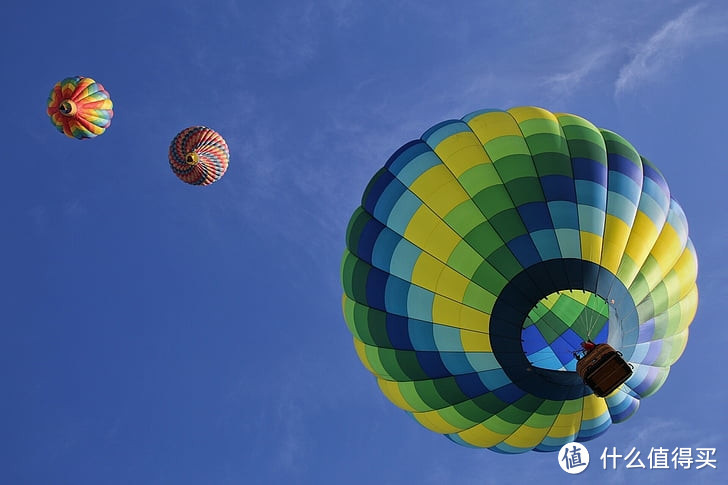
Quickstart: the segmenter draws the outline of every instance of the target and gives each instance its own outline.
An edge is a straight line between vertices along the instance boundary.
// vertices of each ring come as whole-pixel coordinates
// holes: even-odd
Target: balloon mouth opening
[[[577,360],[573,353],[581,348],[581,343],[588,340],[596,342],[606,342],[609,333],[610,303],[600,296],[587,290],[573,289],[553,292],[540,300],[531,310],[523,323],[521,331],[522,348],[525,356],[534,367],[559,371],[575,371]]]
[[[63,115],[68,116],[73,116],[77,111],[77,107],[75,103],[70,100],[65,100],[59,105],[59,110]]]
[[[185,160],[186,164],[191,166],[196,165],[199,161],[199,157],[197,153],[195,152],[190,152],[185,156]]]

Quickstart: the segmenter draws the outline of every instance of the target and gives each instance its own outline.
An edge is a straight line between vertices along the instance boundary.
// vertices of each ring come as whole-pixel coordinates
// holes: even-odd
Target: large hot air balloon
[[[641,399],[656,392],[683,351],[698,302],[696,252],[689,238],[685,213],[671,196],[665,177],[626,140],[575,115],[555,113],[531,106],[507,110],[485,110],[433,126],[419,139],[401,146],[370,182],[347,230],[347,247],[342,261],[343,312],[361,362],[376,376],[381,392],[424,426],[460,444],[507,453],[557,450],[566,443],[592,439],[635,413]],[[615,348],[634,371],[627,381],[604,398],[598,397],[575,370],[580,342]]]
[[[188,184],[197,185],[209,185],[220,179],[228,169],[229,155],[229,149],[224,139],[215,130],[202,126],[192,126],[180,132],[171,142],[168,155],[170,166],[177,177]]]
[[[69,137],[79,139],[91,138],[102,134],[109,127],[113,114],[113,104],[108,93],[101,84],[88,77],[75,76],[66,78],[56,84],[50,93],[47,105],[47,113],[56,128]]]

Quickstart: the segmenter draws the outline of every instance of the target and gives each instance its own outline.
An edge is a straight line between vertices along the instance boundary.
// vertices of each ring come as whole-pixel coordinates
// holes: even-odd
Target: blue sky
[[[725,149],[728,7],[720,2],[653,1],[581,2],[476,2],[316,0],[257,2],[105,2],[97,5],[17,2],[4,6],[0,43],[4,91],[1,124],[6,181],[2,195],[3,251],[0,375],[4,393],[0,401],[0,484],[47,484],[454,483],[467,484],[638,480],[642,483],[716,483],[728,464],[725,376],[720,374],[728,338],[722,306],[728,299],[726,268],[728,156]],[[687,215],[699,259],[701,302],[686,350],[660,392],[643,401],[637,415],[588,444],[593,463],[585,473],[571,478],[559,469],[554,454],[504,455],[462,448],[421,427],[382,396],[373,378],[358,360],[341,313],[339,271],[346,224],[371,176],[401,144],[419,136],[434,123],[482,108],[508,108],[522,104],[576,114],[624,136],[661,168]],[[73,74],[93,77],[110,91],[116,112],[109,130],[97,139],[81,142],[59,135],[45,114],[45,102],[53,83]],[[174,177],[165,158],[169,142],[183,127],[207,124],[225,136],[231,151],[230,169],[220,182],[205,188],[187,186]],[[625,453],[635,446],[645,458],[651,447],[716,447],[719,470],[602,470],[598,455],[612,445]]]

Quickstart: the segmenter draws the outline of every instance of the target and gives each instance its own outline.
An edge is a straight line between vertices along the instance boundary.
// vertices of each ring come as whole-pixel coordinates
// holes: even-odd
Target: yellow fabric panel
[[[681,332],[688,328],[694,317],[697,311],[698,301],[698,289],[696,285],[693,285],[692,289],[688,293],[679,303],[680,313],[680,322],[678,327],[674,334],[680,333]]]
[[[658,277],[658,280],[668,273],[683,251],[687,239],[681,239],[679,235],[670,224],[665,224],[650,254],[655,258],[662,272]]]
[[[463,202],[470,200],[470,196],[465,191],[457,179],[451,179],[448,183],[442,186],[434,193],[427,198],[427,203],[432,209],[436,213],[443,218],[449,214],[453,209]]]
[[[580,411],[569,414],[559,414],[553,425],[551,427],[548,432],[548,436],[554,438],[562,438],[575,435],[579,432],[581,425],[581,417],[582,413]]]
[[[413,413],[413,417],[422,425],[431,430],[442,434],[455,433],[461,431],[461,429],[451,424],[444,420],[437,410],[421,412]]]
[[[629,287],[637,273],[647,257],[658,236],[658,229],[649,217],[639,210],[636,215],[635,219],[627,245],[625,249],[625,254],[629,256],[637,266],[632,272],[633,274],[618,275],[620,280]]]
[[[474,446],[487,448],[494,446],[504,441],[508,436],[508,434],[497,433],[489,429],[482,425],[478,425],[458,433],[458,436],[466,442]]]
[[[435,147],[434,151],[442,161],[457,178],[465,172],[475,166],[492,162],[484,150],[482,144],[474,134],[469,132],[461,132],[446,138]]]
[[[379,375],[371,365],[368,360],[366,356],[366,345],[362,342],[355,338],[353,338],[354,346],[357,354],[363,364],[372,374]]]
[[[511,115],[506,112],[488,112],[477,116],[469,121],[468,124],[483,145],[494,139],[504,136],[517,136],[522,138],[522,134],[518,125]]]
[[[548,428],[544,428],[532,427],[525,424],[519,427],[514,433],[503,441],[507,444],[519,448],[533,448],[542,442],[548,431]]]
[[[587,303],[591,297],[592,293],[584,290],[572,290],[561,294],[565,297],[569,298],[582,304],[586,306]]]
[[[492,349],[489,335],[485,333],[474,332],[462,329],[461,328],[460,333],[461,342],[464,352],[492,352]],[[487,332],[487,329],[483,330]]]
[[[673,268],[678,277],[680,284],[680,293],[678,298],[683,298],[694,285],[697,277],[697,259],[694,253],[687,247]]]
[[[558,120],[560,124],[564,126],[568,126],[572,125],[584,127],[590,129],[596,133],[600,133],[600,130],[596,126],[586,119],[576,115],[568,113],[561,113],[555,112],[554,115]]]
[[[443,217],[459,204],[470,198],[449,170],[443,165],[436,165],[428,170],[419,177],[410,185],[409,189],[422,200],[437,214]]]
[[[421,205],[416,211],[410,220],[405,230],[404,237],[418,247],[423,248],[425,240],[426,242],[430,235],[435,228],[442,220],[425,205]]]
[[[606,219],[601,260],[601,265],[613,273],[616,274],[630,234],[630,228],[624,221],[610,214],[606,214]]]
[[[444,221],[430,210],[427,206],[422,205],[417,210],[408,224],[403,237],[418,247],[438,258],[442,261],[447,261],[450,255],[461,239]]]
[[[383,394],[394,404],[401,409],[412,412],[417,409],[408,403],[401,392],[399,383],[379,378],[377,378],[378,385]]]
[[[550,309],[555,305],[559,298],[559,293],[552,293],[540,301],[540,303],[550,310]]]
[[[536,107],[526,106],[509,109],[508,111],[517,122],[520,123],[527,120],[536,118],[541,119],[545,119],[553,121],[557,124],[555,127],[556,131],[553,133],[559,133],[558,128],[558,121],[552,113],[544,109]]]
[[[580,237],[582,256],[583,259],[589,261],[599,264],[601,259],[602,237],[588,232],[580,231]]]
[[[582,421],[594,419],[608,412],[608,408],[604,398],[600,398],[593,394],[589,394],[583,398]]]
[[[477,331],[475,332],[487,333],[489,330],[490,315],[467,306],[461,306],[460,318],[458,323],[458,327],[463,329]]]
[[[470,280],[448,266],[445,266],[442,271],[436,285],[435,293],[446,296],[460,302],[462,302],[466,290],[470,282]]]
[[[411,282],[416,285],[434,292],[437,285],[437,281],[445,266],[443,263],[431,255],[423,252],[419,256],[414,266],[412,273]]]
[[[460,316],[463,305],[451,299],[436,294],[434,297],[432,307],[432,322],[453,327],[459,327]]]

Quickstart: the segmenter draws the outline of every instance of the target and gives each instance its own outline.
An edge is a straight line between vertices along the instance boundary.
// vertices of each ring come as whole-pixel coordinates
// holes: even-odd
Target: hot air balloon
[[[88,77],[75,76],[66,78],[56,84],[50,93],[47,105],[47,113],[51,121],[58,130],[69,137],[79,139],[92,138],[102,134],[109,127],[113,113],[113,104],[108,93],[101,84]]]
[[[192,185],[210,185],[222,177],[228,168],[229,156],[229,149],[223,137],[212,129],[202,126],[192,126],[178,133],[171,143],[168,156],[170,165],[175,175],[183,181]]]
[[[592,439],[636,413],[640,400],[658,391],[683,351],[698,303],[696,250],[689,238],[685,213],[671,195],[665,177],[624,138],[572,114],[553,113],[533,106],[507,110],[483,110],[433,126],[418,139],[401,146],[373,177],[349,223],[342,265],[343,313],[360,360],[374,374],[384,395],[425,427],[461,445],[508,453],[559,450],[565,443]],[[620,355],[633,371],[624,384],[600,398],[577,371],[577,351],[583,341],[607,346]]]

